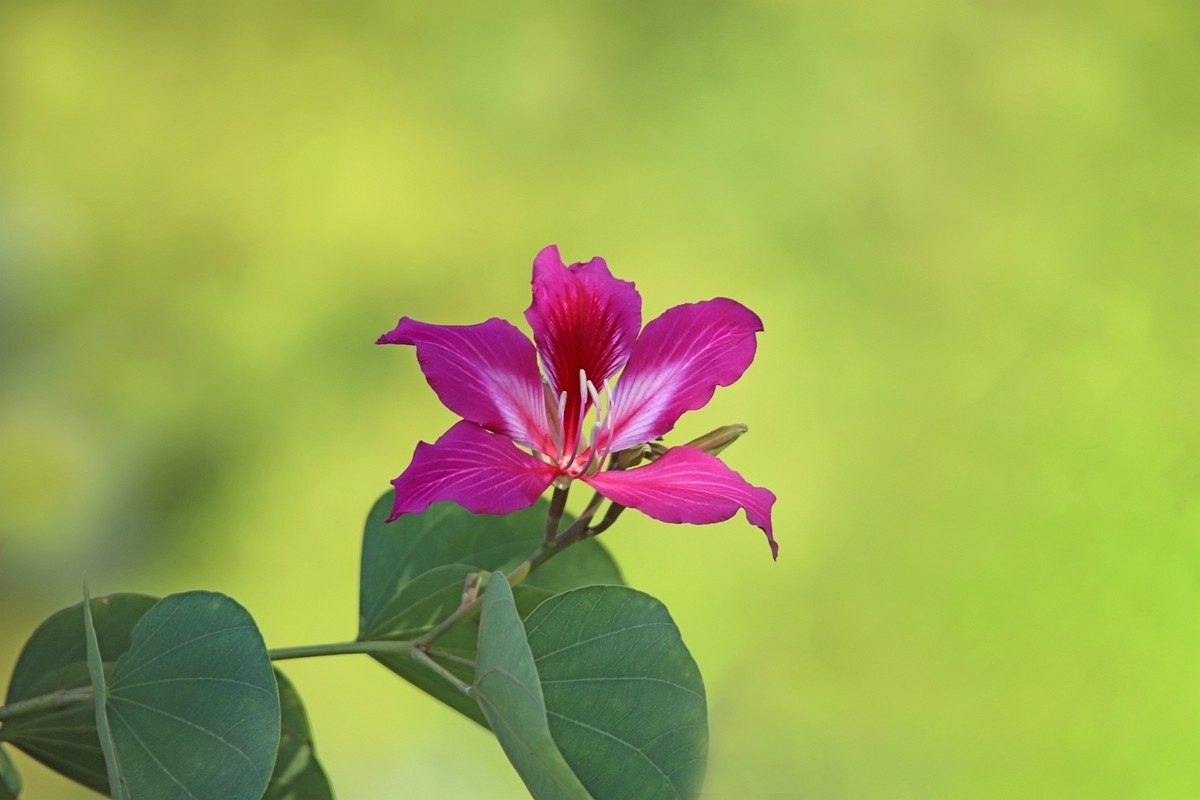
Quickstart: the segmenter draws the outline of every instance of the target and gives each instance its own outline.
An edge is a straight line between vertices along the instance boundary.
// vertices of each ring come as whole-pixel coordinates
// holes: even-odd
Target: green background
[[[674,442],[735,421],[752,429],[724,457],[751,481],[775,490],[779,562],[743,518],[711,527],[668,526],[629,512],[604,538],[632,582],[668,604],[706,677],[713,736],[707,798],[1168,798],[1200,795],[1200,378],[1200,81],[1200,12],[1194,2],[871,2],[613,3],[17,2],[0,2],[0,674],[40,619],[79,599],[81,555],[94,592],[218,589],[248,606],[273,647],[353,637],[361,520],[421,439],[433,440],[454,420],[423,382],[411,351],[371,345],[401,314],[444,324],[522,315],[534,252],[556,241],[570,261],[600,255],[642,291],[647,320],[673,304],[725,294],[751,306],[766,322],[756,362],[741,381],[680,423]],[[342,798],[523,796],[495,741],[363,657],[284,665],[306,698],[323,760]],[[88,796],[20,756],[30,799]]]

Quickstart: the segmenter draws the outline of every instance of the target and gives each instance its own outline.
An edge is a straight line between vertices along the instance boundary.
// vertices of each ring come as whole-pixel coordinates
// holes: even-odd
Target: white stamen
[[[547,383],[543,383],[547,420],[556,454],[561,452],[563,445],[562,405],[565,400],[565,392],[557,398]]]
[[[604,388],[608,403],[608,407],[606,416],[607,432],[607,439],[608,443],[612,442],[614,430],[614,394],[609,379],[604,379]]]
[[[600,433],[607,428],[611,441],[612,417],[612,403],[611,386],[606,378],[604,384],[604,395],[606,399],[606,404],[601,402],[601,393],[591,381],[587,382],[587,388],[596,410],[596,420],[591,429],[589,458],[580,471],[581,475],[588,474],[594,465],[604,457],[601,451],[601,438]]]
[[[585,370],[580,369],[579,373],[580,379],[580,385],[578,418],[575,423],[576,427],[576,432],[573,451],[571,457],[572,463],[579,454],[580,450],[584,423],[587,410],[585,400],[587,396],[586,387],[588,383]]]
[[[607,457],[615,428],[614,395],[610,381],[606,378],[599,387],[587,378],[586,371],[579,369],[579,388],[577,417],[572,420],[567,420],[568,392],[564,389],[556,397],[547,385],[544,389],[549,429],[559,467],[576,476],[591,473]],[[575,426],[575,435],[572,450],[566,451],[566,435],[568,424]],[[591,408],[595,409],[594,419],[588,430],[588,436],[583,436],[588,414]],[[584,452],[588,454],[583,465],[574,466]]]
[[[602,412],[601,409],[601,401],[595,386],[591,381],[587,381],[587,390],[593,402],[596,409],[597,418],[597,422],[600,421]]]

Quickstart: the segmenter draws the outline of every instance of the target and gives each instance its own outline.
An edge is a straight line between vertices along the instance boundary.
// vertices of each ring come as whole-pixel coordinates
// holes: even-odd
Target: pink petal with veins
[[[581,412],[590,406],[588,394],[580,391],[580,370],[598,390],[625,365],[641,324],[641,299],[633,283],[614,278],[601,257],[566,267],[561,259],[557,246],[552,245],[543,249],[535,258],[532,279],[533,301],[526,313],[542,362],[555,397],[566,391],[566,451],[574,447],[575,425]]]
[[[395,501],[390,521],[405,513],[420,513],[434,502],[453,501],[474,513],[504,514],[530,506],[538,499],[558,473],[556,468],[519,449],[505,436],[491,433],[476,424],[464,420],[454,424],[434,445],[419,441],[409,467],[391,483],[395,488]]]
[[[777,557],[778,547],[772,536],[771,509],[777,497],[769,490],[753,486],[716,457],[689,446],[679,446],[670,449],[659,459],[647,465],[624,471],[606,471],[583,480],[615,503],[638,510],[657,520],[672,523],[705,524],[728,520],[740,509],[744,509],[748,521],[763,530],[771,547],[773,558]]]
[[[756,333],[763,330],[761,319],[743,305],[727,298],[715,299],[671,308],[647,324],[638,339],[614,391],[613,439],[607,447],[614,451],[650,441],[669,431],[683,413],[703,407],[712,397],[717,386],[727,386],[738,380],[751,363],[756,351]]]
[[[528,338],[509,322],[495,318],[476,325],[445,326],[422,323],[404,316],[393,330],[380,337],[376,343],[414,345],[423,373],[443,404],[460,416],[491,431],[504,434],[519,443],[549,453],[553,449],[547,426],[544,393],[535,350]]]

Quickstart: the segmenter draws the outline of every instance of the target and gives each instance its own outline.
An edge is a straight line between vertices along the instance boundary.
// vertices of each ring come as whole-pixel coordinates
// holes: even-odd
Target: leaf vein
[[[670,681],[649,676],[614,676],[608,677],[598,676],[592,677],[545,680],[541,681],[542,685],[599,682],[620,682],[631,681],[660,683],[678,689],[694,696],[704,701],[704,697],[692,689]]]
[[[547,658],[557,655],[568,650],[606,638],[642,628],[658,626],[664,626],[675,628],[673,622],[652,622],[650,623],[642,623],[617,630],[604,633],[588,639],[581,640],[553,651],[537,656],[536,661],[540,661]]]
[[[136,733],[134,729],[115,707],[110,709],[115,716],[122,721],[131,736],[163,772],[190,797],[194,800],[199,800],[158,758]]]
[[[202,732],[217,740],[239,754],[251,767],[258,774],[260,770],[250,757],[240,748],[216,733],[186,719],[146,704],[135,701],[127,697],[113,698],[118,699],[122,702],[142,707],[159,715],[170,718]]]
[[[555,712],[547,710],[548,716],[553,716],[586,729],[615,741],[634,751],[660,775],[677,799],[681,798],[680,794],[668,776],[648,755],[635,745],[608,732],[577,720]]]
[[[165,678],[134,684],[120,686],[121,691],[166,683],[200,681],[230,683],[247,687],[263,692],[270,696],[276,695],[265,687],[244,681],[226,678],[202,676],[194,676],[190,677]],[[110,697],[114,694],[110,692]]]
[[[171,653],[177,650],[207,638],[229,632],[247,629],[255,629],[255,625],[239,625],[207,632],[187,640],[167,649],[150,659],[134,666],[119,676],[114,676],[114,681],[110,682],[110,693],[115,688],[114,684],[120,679],[127,679],[131,675]]]

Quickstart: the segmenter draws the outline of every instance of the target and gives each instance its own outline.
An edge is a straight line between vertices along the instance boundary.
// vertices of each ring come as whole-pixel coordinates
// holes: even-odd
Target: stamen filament
[[[609,380],[607,377],[604,381],[604,388],[608,402],[608,408],[606,416],[607,434],[607,442],[612,443],[614,432],[614,417],[613,408],[615,397]]]
[[[605,429],[606,424],[611,430],[612,406],[611,388],[607,378],[604,382],[605,394],[608,401],[606,405],[602,404],[600,394],[596,387],[591,381],[587,381],[587,388],[596,411],[596,420],[592,427],[590,437],[590,453],[588,459],[578,474],[584,475],[588,474],[593,466],[603,461],[600,432]]]
[[[575,432],[574,446],[568,462],[568,465],[574,461],[578,456],[581,451],[580,449],[584,422],[587,410],[586,397],[587,399],[586,387],[588,382],[586,376],[586,372],[581,368],[579,373],[580,381],[580,385],[578,418],[575,422],[576,427]]]
[[[598,468],[608,454],[615,427],[614,416],[614,393],[609,379],[605,379],[599,387],[587,378],[586,370],[579,369],[580,386],[578,398],[577,418],[567,421],[568,393],[565,389],[556,398],[547,385],[545,389],[547,413],[552,441],[555,448],[555,456],[550,461],[557,464],[567,475],[576,476],[592,473],[593,468]],[[594,408],[595,416],[587,437],[583,436],[589,411]],[[573,424],[575,429],[574,439],[567,439],[568,424]],[[587,457],[582,465],[575,464],[586,453]],[[568,450],[566,445],[569,441],[573,446]]]
[[[564,445],[563,439],[564,435],[562,416],[565,399],[565,391],[557,398],[548,384],[543,382],[546,408],[547,421],[556,458],[560,455]]]

